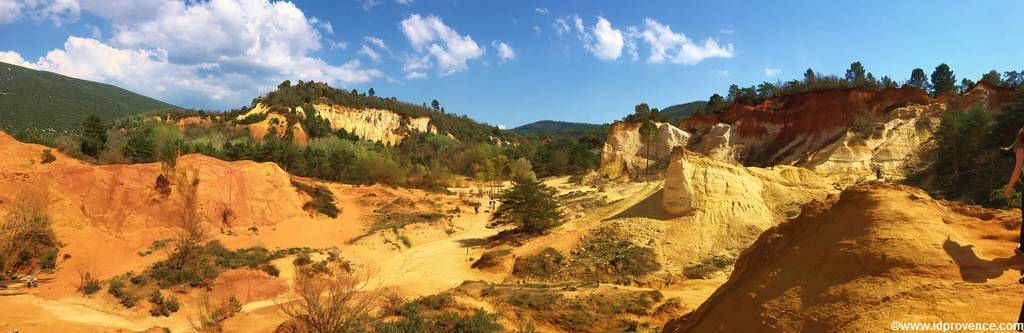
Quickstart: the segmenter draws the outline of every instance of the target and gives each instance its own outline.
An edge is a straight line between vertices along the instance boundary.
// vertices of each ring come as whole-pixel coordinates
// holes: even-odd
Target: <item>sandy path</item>
[[[486,228],[488,214],[480,214],[467,214],[455,219],[455,223],[465,229],[446,238],[416,245],[396,255],[386,259],[373,269],[374,273],[367,286],[371,289],[386,287],[393,287],[410,296],[431,295],[457,286],[468,280],[498,281],[500,276],[471,268],[472,263],[484,250],[477,247],[467,248],[462,244],[492,236],[501,230]]]

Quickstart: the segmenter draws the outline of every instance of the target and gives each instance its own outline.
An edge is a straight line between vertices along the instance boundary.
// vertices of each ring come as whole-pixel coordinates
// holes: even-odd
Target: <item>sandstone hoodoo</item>
[[[690,139],[690,134],[668,123],[655,123],[656,130],[651,137],[642,137],[640,129],[644,123],[620,121],[612,125],[602,151],[601,162],[601,173],[612,179],[629,178],[639,175],[647,168],[665,161],[675,147],[687,145]]]
[[[837,196],[810,204],[799,217],[768,230],[741,255],[729,280],[696,311],[666,325],[664,332],[725,332],[758,331],[778,332],[887,331],[891,322],[1006,322],[1016,318],[1020,298],[1016,272],[1024,267],[1024,261],[1013,253],[1020,222],[1019,212],[988,209],[933,199],[917,188],[871,183],[852,188]]]
[[[674,150],[670,158],[660,205],[665,212],[679,218],[671,222],[685,225],[679,235],[672,236],[674,242],[681,242],[690,254],[686,256],[698,262],[719,255],[734,255],[751,244],[761,232],[798,213],[803,205],[813,200],[822,199],[835,191],[831,183],[809,170],[797,167],[783,166],[767,169],[742,166],[713,159],[679,147]]]

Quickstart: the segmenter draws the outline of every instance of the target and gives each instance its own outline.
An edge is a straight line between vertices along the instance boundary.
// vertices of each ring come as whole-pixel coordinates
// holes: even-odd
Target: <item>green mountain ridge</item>
[[[51,128],[57,130],[70,130],[80,128],[84,119],[93,113],[106,121],[129,116],[176,108],[176,106],[111,85],[74,78],[50,72],[35,70],[6,63],[0,62],[0,128],[8,130],[19,128]]]
[[[669,119],[674,123],[687,118],[691,116],[699,110],[704,108],[704,106],[708,103],[704,101],[696,101],[670,106],[660,111],[661,115]]]
[[[509,131],[521,134],[554,134],[575,131],[579,131],[600,128],[605,125],[599,124],[582,123],[548,120],[542,120],[509,129]]]

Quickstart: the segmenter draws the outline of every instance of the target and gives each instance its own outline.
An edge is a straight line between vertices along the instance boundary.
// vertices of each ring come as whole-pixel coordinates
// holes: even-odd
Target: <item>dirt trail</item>
[[[490,214],[481,213],[479,214],[467,214],[455,219],[455,223],[465,229],[443,239],[417,245],[383,261],[378,267],[370,267],[374,275],[369,282],[368,288],[393,287],[410,296],[421,296],[433,294],[455,287],[467,280],[476,280],[495,281],[500,280],[500,276],[471,268],[472,262],[477,259],[484,250],[478,247],[467,248],[468,245],[496,234],[500,230],[485,228]]]

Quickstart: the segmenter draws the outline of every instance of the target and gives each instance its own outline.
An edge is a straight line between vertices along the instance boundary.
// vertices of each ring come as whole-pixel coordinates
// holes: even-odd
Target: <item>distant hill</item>
[[[49,72],[40,71],[0,62],[0,127],[8,130],[28,127],[62,129],[76,129],[80,127],[84,119],[94,113],[107,121],[127,116],[174,108],[173,105],[128,91],[112,85],[73,78]]]
[[[496,140],[515,141],[514,135],[500,130],[494,126],[477,122],[465,115],[457,115],[449,113],[445,113],[443,108],[435,109],[402,101],[394,97],[384,97],[368,95],[354,90],[350,91],[331,87],[325,83],[311,81],[292,84],[290,80],[280,83],[277,89],[255,99],[251,107],[261,104],[268,106],[272,110],[279,111],[319,103],[342,106],[355,109],[374,109],[387,110],[408,117],[429,117],[431,125],[436,126],[441,133],[450,134],[460,141],[477,142],[492,142]],[[232,111],[246,113],[247,109]],[[229,119],[238,115],[229,113]]]
[[[705,101],[695,101],[687,103],[670,106],[660,111],[662,116],[668,117],[673,123],[689,117],[695,113],[699,109],[703,107],[707,104]]]
[[[510,131],[520,134],[526,135],[541,134],[556,134],[577,131],[585,131],[599,129],[605,125],[595,124],[544,120],[542,120],[511,129]]]

